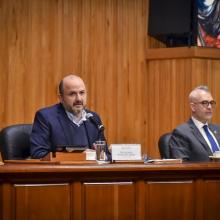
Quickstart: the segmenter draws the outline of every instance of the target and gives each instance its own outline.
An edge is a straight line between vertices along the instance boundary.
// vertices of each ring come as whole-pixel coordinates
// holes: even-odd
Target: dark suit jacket
[[[192,120],[191,118],[188,122],[181,125],[176,128],[172,133],[169,144],[172,158],[182,158],[183,160],[192,161],[208,161],[210,160],[209,156],[213,155],[212,152],[209,147],[202,135]],[[215,136],[220,146],[220,126],[212,124],[209,124],[209,128]]]
[[[71,126],[71,122],[66,113],[62,105],[63,104],[57,104],[50,107],[44,108],[38,111],[35,116],[33,127],[30,140],[31,142],[31,154],[33,158],[41,158],[50,152],[56,151],[56,146],[63,145],[73,145],[71,138],[71,130],[72,132]],[[97,139],[105,140],[104,134],[101,132],[101,136],[97,128],[89,119],[84,122],[88,137],[88,142],[92,145]],[[99,116],[94,112],[87,110],[85,111],[92,113],[94,118],[97,122],[101,124],[101,120]]]

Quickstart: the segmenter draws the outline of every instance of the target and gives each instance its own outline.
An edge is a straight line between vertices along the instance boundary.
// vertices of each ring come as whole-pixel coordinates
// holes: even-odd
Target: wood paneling
[[[220,218],[219,208],[220,166],[219,162],[199,163],[163,164],[119,163],[101,165],[97,164],[69,164],[29,163],[11,163],[9,162],[4,165],[0,166],[0,211],[0,219],[5,220],[46,220],[50,219],[65,220],[129,220],[156,220],[160,219],[169,220],[175,219],[186,220],[214,220]]]
[[[13,186],[11,184],[7,183],[1,185],[2,191],[2,196],[0,205],[1,207],[2,212],[0,214],[1,219],[15,219],[15,212],[10,211],[13,210],[15,210],[15,204],[14,200],[15,198],[13,192]]]
[[[2,217],[3,210],[3,205],[1,202],[0,207],[0,214],[1,212],[0,217],[2,220],[3,216]],[[3,188],[1,183],[0,188],[0,198],[3,198],[3,193],[2,188]]]
[[[220,181],[218,180],[214,180],[212,181],[206,181],[204,191],[203,193],[205,198],[204,201],[204,207],[207,207],[204,209],[203,216],[204,214],[204,219],[211,219],[210,215],[216,219],[220,219],[219,206],[218,200],[219,202],[220,197],[219,193],[216,193],[220,186]]]
[[[192,181],[173,181],[171,182],[167,181],[161,182],[150,182],[145,186],[147,187],[146,192],[147,201],[146,208],[148,214],[147,219],[153,219],[174,220],[178,219],[187,220],[194,220],[195,201],[194,192],[193,194],[194,189],[194,185]],[[172,206],[169,205],[172,204]]]
[[[160,155],[156,151],[158,138],[164,133],[172,131],[176,126],[188,120],[190,116],[190,110],[188,102],[188,95],[192,89],[199,85],[208,85],[215,100],[219,103],[220,101],[220,90],[218,84],[220,77],[219,70],[220,72],[220,54],[218,49],[198,48],[165,48],[161,49],[149,49],[146,54],[147,60],[147,82],[152,82],[148,84],[147,92],[148,100],[151,106],[147,111],[149,125],[148,126],[147,138],[148,142],[148,154],[157,158]],[[216,113],[213,118],[212,122],[220,123],[220,116],[218,113],[219,109],[218,104],[215,109]]]
[[[97,182],[93,183],[84,183],[84,206],[83,210],[85,210],[84,215],[84,219],[88,220],[99,219],[103,219],[103,212],[106,220],[117,219],[135,219],[135,211],[136,207],[135,202],[135,184],[130,182],[106,182],[102,183]],[[103,201],[103,195],[105,199]]]
[[[147,15],[147,2],[143,0],[66,0],[0,0],[0,27],[1,31],[0,42],[0,128],[16,123],[31,123],[37,109],[50,105],[57,102],[57,84],[63,76],[70,72],[78,73],[86,82],[88,89],[88,107],[100,114],[106,127],[106,133],[110,143],[126,142],[146,144],[145,135],[146,130],[145,121],[145,95],[146,62],[145,58]]]
[[[14,185],[15,195],[15,207],[16,207],[14,215],[16,216],[15,219],[20,220],[27,220],[31,219],[33,220],[37,219],[46,220],[50,219],[59,220],[69,220],[70,212],[70,189],[69,184],[18,184]]]
[[[106,134],[109,143],[142,143],[143,152],[153,157],[158,157],[157,140],[162,133],[170,130],[178,124],[183,122],[188,116],[187,96],[192,87],[202,83],[209,85],[217,102],[220,102],[220,93],[217,84],[220,78],[219,73],[220,67],[219,60],[206,60],[202,58],[195,58],[171,59],[146,62],[146,54],[147,48],[164,47],[164,45],[147,36],[148,0],[9,0],[0,0],[0,7],[0,112],[0,128],[16,123],[31,123],[37,109],[50,105],[57,102],[57,84],[63,76],[70,72],[77,73],[85,80],[88,90],[88,108],[99,113],[106,127]],[[215,121],[220,122],[219,116],[215,116]]]

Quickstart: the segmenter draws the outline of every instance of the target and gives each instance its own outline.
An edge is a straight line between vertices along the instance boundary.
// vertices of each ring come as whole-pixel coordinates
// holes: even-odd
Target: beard
[[[76,116],[82,113],[82,112],[84,108],[83,107],[81,108],[72,108],[72,113]]]

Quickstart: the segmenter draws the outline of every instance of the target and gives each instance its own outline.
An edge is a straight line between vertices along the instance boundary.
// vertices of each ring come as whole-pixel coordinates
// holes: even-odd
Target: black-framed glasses
[[[207,106],[208,108],[210,104],[212,108],[213,107],[214,108],[216,104],[216,101],[212,100],[211,101],[203,100],[203,101],[195,103],[196,104],[201,104],[202,106],[207,108]]]

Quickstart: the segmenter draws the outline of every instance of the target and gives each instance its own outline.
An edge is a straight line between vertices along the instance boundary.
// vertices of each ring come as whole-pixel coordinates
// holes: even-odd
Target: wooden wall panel
[[[218,83],[220,79],[220,60],[208,58],[205,59],[201,58],[176,58],[170,59],[163,58],[165,59],[155,59],[147,61],[147,81],[150,82],[148,88],[148,99],[151,106],[148,111],[149,120],[147,138],[149,144],[148,149],[148,154],[158,158],[159,154],[155,149],[157,149],[157,141],[162,134],[173,130],[178,125],[187,121],[190,116],[190,110],[188,100],[188,96],[191,90],[197,86],[202,85],[207,85],[210,89],[215,100],[219,103],[220,101],[219,88]],[[212,122],[220,123],[219,106],[217,104],[215,112]]]
[[[145,143],[145,97],[146,59],[145,61],[147,10],[147,1],[143,0],[134,1],[130,0],[121,1],[117,0],[46,0],[42,1],[36,0],[0,0],[0,26],[1,30],[0,41],[0,85],[1,98],[0,103],[0,128],[16,123],[31,123],[37,109],[57,102],[57,84],[64,75],[71,72],[78,73],[86,82],[88,89],[88,107],[100,113],[106,126],[106,130],[109,143],[128,142]]]
[[[169,130],[187,118],[189,112],[186,100],[186,96],[192,87],[200,83],[208,83],[216,96],[216,101],[220,100],[220,94],[217,85],[219,78],[219,60],[190,59],[164,60],[148,64],[145,58],[146,49],[154,47],[164,47],[164,45],[147,36],[148,0],[9,0],[0,0],[0,95],[0,128],[17,123],[31,123],[37,109],[50,105],[57,102],[57,85],[61,78],[68,73],[72,72],[77,73],[85,80],[88,90],[88,108],[97,111],[101,116],[106,127],[106,134],[109,143],[142,143],[143,153],[147,153],[154,157],[158,157],[157,141],[161,133]],[[218,122],[220,116],[215,116]],[[149,72],[150,68],[154,72]]]
[[[149,62],[148,71],[148,77],[147,81],[152,83],[148,83],[148,99],[150,106],[148,109],[147,115],[149,116],[148,121],[148,134],[147,138],[149,142],[148,153],[157,157],[160,155],[156,153],[157,145],[157,141],[161,134],[171,131],[177,124],[185,121],[188,114],[189,113],[187,103],[187,93],[191,89],[191,82],[187,80],[191,77],[191,59],[179,59],[177,60],[157,60]]]

